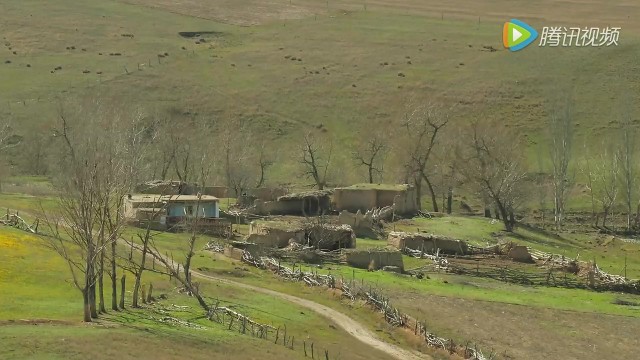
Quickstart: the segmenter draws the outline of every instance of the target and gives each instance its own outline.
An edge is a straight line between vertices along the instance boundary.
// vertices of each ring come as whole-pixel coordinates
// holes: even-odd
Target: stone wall
[[[407,247],[414,250],[418,250],[433,254],[439,249],[441,253],[450,254],[456,254],[463,255],[469,252],[466,242],[437,235],[422,233],[391,232],[388,236],[387,241],[389,245],[401,250]]]
[[[403,271],[404,269],[402,254],[398,251],[372,250],[354,250],[346,252],[346,261],[350,266],[363,269],[369,269],[370,264],[373,265],[374,269],[380,269],[386,266],[394,266]]]

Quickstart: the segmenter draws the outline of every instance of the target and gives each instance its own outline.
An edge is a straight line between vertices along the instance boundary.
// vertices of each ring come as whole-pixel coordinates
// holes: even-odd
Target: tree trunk
[[[419,211],[422,210],[421,204],[422,186],[422,179],[416,176],[415,178],[414,176],[414,183],[416,191],[416,196],[417,208]]]
[[[91,317],[94,318],[98,318],[98,316],[96,304],[96,287],[95,282],[90,286],[89,291],[89,295],[90,307]]]
[[[89,289],[90,288],[86,287],[82,290],[83,298],[83,311],[84,315],[83,320],[85,322],[92,322],[91,310],[90,309]]]
[[[491,212],[490,208],[485,206],[484,211],[484,217],[487,218],[492,218],[491,213]]]
[[[100,313],[106,313],[106,311],[104,297],[104,251],[102,251],[100,257],[99,269],[98,278],[98,288],[99,302],[98,309]]]
[[[427,176],[423,173],[422,175],[425,181],[430,192],[432,202],[433,206],[433,211],[435,212],[439,212],[438,204],[437,203],[437,197],[433,187],[430,181]]]
[[[140,282],[141,282],[142,271],[138,271],[136,274],[135,279],[133,291],[132,302],[132,307],[137,308],[139,307],[138,301],[139,299]]]
[[[150,283],[148,292],[146,302],[148,303],[152,302],[153,299],[152,294],[153,290],[153,286],[152,283]]]
[[[368,171],[369,183],[372,184],[374,183],[373,174],[373,161],[371,161],[371,165],[368,166]]]
[[[125,308],[125,298],[126,280],[126,276],[124,273],[121,278],[121,290],[120,305],[120,309],[124,310]]]
[[[447,200],[447,214],[451,214],[452,212],[452,200],[453,192],[452,187],[448,187]]]
[[[110,261],[111,269],[111,279],[112,295],[111,293],[112,310],[118,311],[117,292],[117,283],[116,260],[116,241],[111,241],[111,257]]]
[[[502,203],[498,201],[496,201],[497,208],[496,214],[500,213],[499,214],[502,219],[504,225],[507,232],[513,232],[513,225],[509,218],[509,215],[506,209]]]

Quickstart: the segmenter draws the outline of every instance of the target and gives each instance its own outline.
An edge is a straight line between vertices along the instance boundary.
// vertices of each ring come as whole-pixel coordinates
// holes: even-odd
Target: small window
[[[193,210],[194,212],[193,206],[187,206],[186,205],[185,210],[186,215],[193,215]]]

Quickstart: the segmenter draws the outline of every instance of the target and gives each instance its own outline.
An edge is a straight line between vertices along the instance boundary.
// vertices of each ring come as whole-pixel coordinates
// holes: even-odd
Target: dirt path
[[[326,318],[335,322],[338,326],[361,342],[400,360],[418,360],[433,359],[428,355],[414,351],[406,350],[394,345],[381,340],[363,325],[355,320],[340,312],[318,303],[291,295],[260,287],[246,284],[205,274],[194,270],[190,271],[195,276],[206,280],[218,282],[277,297],[290,302],[304,307],[313,311]],[[120,238],[118,242],[124,244]],[[174,263],[169,258],[169,262]]]
[[[196,271],[192,271],[193,276],[208,280],[222,283],[277,297],[312,310],[320,315],[333,321],[344,330],[363,343],[388,354],[400,360],[432,359],[427,355],[403,349],[395,345],[387,343],[379,339],[363,325],[353,319],[342,313],[326,306],[306,299],[268,289],[207,275]]]

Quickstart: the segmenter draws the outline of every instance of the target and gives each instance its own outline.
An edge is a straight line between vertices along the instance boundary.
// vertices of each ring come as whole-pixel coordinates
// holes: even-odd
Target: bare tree
[[[507,231],[512,232],[515,224],[514,213],[517,207],[523,202],[525,181],[527,177],[527,173],[524,164],[522,143],[516,133],[496,123],[488,124],[480,124],[476,122],[471,124],[461,139],[461,146],[458,154],[461,165],[460,170],[466,181],[470,185],[483,196],[491,200],[496,207]]]
[[[255,188],[259,188],[263,186],[267,178],[267,174],[268,170],[275,162],[265,142],[263,141],[258,148],[257,161],[259,172],[258,181],[257,179]]]
[[[147,259],[150,254],[151,248],[155,247],[154,238],[155,233],[152,229],[153,223],[158,221],[159,216],[166,210],[167,202],[163,199],[163,195],[157,195],[157,204],[155,208],[152,212],[147,214],[145,227],[143,231],[139,231],[136,235],[139,239],[139,243],[135,243],[133,239],[125,241],[129,248],[129,253],[122,255],[117,255],[120,259],[120,266],[134,276],[134,284],[132,296],[132,307],[136,308],[139,307],[139,294],[142,282],[142,276],[146,269],[157,273],[170,275],[164,268],[156,269],[154,260],[154,265],[149,269],[147,265]],[[140,256],[139,261],[137,256],[139,252]],[[136,250],[134,255],[134,249]]]
[[[592,167],[592,171],[593,186],[592,190],[596,201],[600,203],[602,214],[602,227],[607,228],[607,220],[617,200],[619,192],[619,188],[620,162],[615,151],[608,150],[605,143],[603,144],[602,151],[596,159]],[[596,226],[599,226],[598,221],[598,217],[596,217]]]
[[[402,148],[406,149],[406,160],[405,167],[412,178],[416,187],[416,196],[419,209],[420,207],[422,192],[422,182],[425,182],[430,193],[434,213],[439,211],[436,193],[428,170],[432,153],[437,144],[441,130],[449,123],[449,113],[450,109],[446,109],[430,104],[411,107],[405,113],[401,124],[405,131],[404,136],[400,138]]]
[[[0,122],[0,151],[3,151],[12,147],[18,146],[21,142],[21,138],[16,135],[12,122],[6,119],[2,119]]]
[[[101,101],[90,101],[66,111],[62,106],[59,113],[59,124],[53,135],[61,149],[58,158],[60,171],[53,181],[59,193],[57,210],[45,214],[52,237],[47,237],[49,244],[68,262],[76,287],[82,292],[85,305],[85,322],[97,317],[97,310],[105,311],[103,277],[104,273],[110,273],[112,280],[112,288],[115,288],[115,244],[119,236],[123,223],[121,215],[122,207],[122,198],[129,189],[133,178],[131,174],[137,167],[135,159],[140,158],[136,148],[128,140],[143,132],[140,122],[143,117],[140,112],[130,112]],[[111,248],[111,269],[105,265],[109,258],[107,248]],[[112,296],[112,309],[117,309],[116,295]],[[97,299],[100,303],[96,307],[96,285],[99,291]]]
[[[542,228],[545,229],[546,225],[547,200],[549,192],[549,186],[548,181],[543,163],[543,152],[538,149],[536,156],[537,161],[538,173],[535,180],[536,184],[536,191],[538,203],[539,210],[541,214],[541,218]]]
[[[303,175],[313,180],[315,185],[319,190],[323,190],[327,183],[327,176],[329,168],[330,168],[332,159],[333,143],[330,141],[328,145],[328,150],[324,145],[319,144],[319,140],[309,133],[304,136],[304,142],[302,146],[302,154],[300,162],[302,165],[304,170]]]
[[[584,161],[581,170],[586,177],[587,181],[586,186],[590,196],[591,210],[591,216],[592,220],[597,227],[596,201],[594,189],[594,173],[595,169],[593,167],[592,160],[592,156],[586,143],[585,142],[583,156],[584,154]]]
[[[357,145],[353,151],[352,155],[356,165],[365,167],[367,172],[367,179],[369,183],[374,183],[376,176],[382,179],[384,171],[384,160],[388,146],[385,137],[377,131],[373,132],[369,131],[370,132],[365,131],[364,134],[360,134],[365,138],[359,140]]]
[[[573,183],[573,179],[570,173],[570,166],[572,154],[573,132],[573,121],[572,104],[570,100],[566,100],[563,104],[561,104],[551,111],[549,129],[551,143],[551,149],[550,153],[551,157],[553,181],[554,213],[554,218],[556,229],[560,229],[564,221],[567,197]]]
[[[632,206],[635,195],[637,151],[636,148],[636,130],[633,125],[631,116],[632,112],[627,105],[623,111],[621,123],[621,140],[618,151],[617,157],[619,162],[620,177],[622,182],[622,195],[626,209],[626,226],[627,230],[631,230],[632,224],[633,210]]]
[[[5,155],[9,149],[20,145],[22,138],[16,134],[11,121],[6,119],[0,119],[0,193],[2,190],[2,183],[5,177],[9,175],[11,171],[11,167],[9,165],[9,161],[5,157]]]

